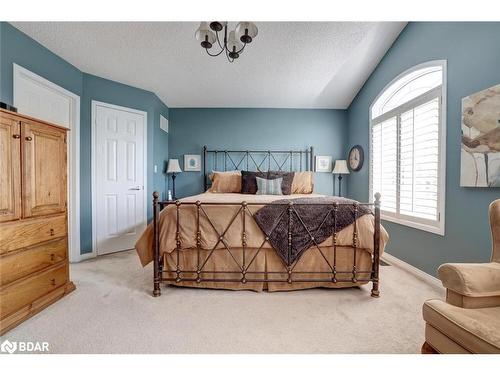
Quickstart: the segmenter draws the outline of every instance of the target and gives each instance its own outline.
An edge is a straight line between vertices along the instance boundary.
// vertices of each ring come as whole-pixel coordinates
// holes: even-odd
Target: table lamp
[[[181,173],[182,171],[180,167],[178,159],[169,159],[166,173],[168,174],[172,174],[172,188],[173,200],[176,200],[175,185],[175,180],[177,173]]]
[[[336,174],[338,175],[339,187],[339,194],[337,195],[341,196],[341,185],[342,175],[344,174],[348,174],[350,173],[348,169],[346,160],[336,160],[332,174]]]

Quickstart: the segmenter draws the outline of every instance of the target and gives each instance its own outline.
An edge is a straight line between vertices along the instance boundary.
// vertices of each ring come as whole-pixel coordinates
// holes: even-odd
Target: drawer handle
[[[51,281],[52,286],[55,286],[56,284],[56,279],[54,278],[52,278]]]
[[[51,228],[50,231],[50,236],[54,236],[55,232],[54,234],[54,229]]]
[[[20,139],[20,135],[18,134],[13,134],[13,138],[16,139]]]
[[[55,255],[53,252],[50,256],[50,260],[53,261],[55,260]]]
[[[32,141],[32,137],[31,136],[27,136],[26,138],[25,136],[26,141]]]

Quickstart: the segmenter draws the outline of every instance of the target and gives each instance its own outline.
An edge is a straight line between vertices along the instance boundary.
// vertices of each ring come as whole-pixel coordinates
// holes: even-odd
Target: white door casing
[[[146,112],[93,101],[92,106],[93,141],[92,148],[92,166],[93,238],[94,250],[100,255],[133,248],[138,238],[146,226],[146,195],[147,163],[146,149],[147,116]]]
[[[17,108],[19,113],[37,118],[66,127],[70,130],[68,136],[68,233],[69,258],[70,262],[77,262],[85,258],[80,255],[80,97],[73,93],[34,73],[14,63],[13,68],[13,105]]]

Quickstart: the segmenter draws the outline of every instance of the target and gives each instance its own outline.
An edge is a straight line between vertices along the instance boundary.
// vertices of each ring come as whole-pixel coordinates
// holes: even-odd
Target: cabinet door
[[[64,212],[66,208],[66,193],[67,187],[66,176],[67,172],[66,155],[67,150],[65,137],[66,131],[34,122],[21,122],[23,149],[23,217],[29,217]]]
[[[21,215],[21,163],[20,150],[21,144],[20,127],[19,122],[0,113],[0,222],[2,222],[19,219]]]

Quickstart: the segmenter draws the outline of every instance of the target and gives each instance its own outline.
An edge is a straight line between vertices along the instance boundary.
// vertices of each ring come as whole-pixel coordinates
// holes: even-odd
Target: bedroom
[[[496,353],[500,352],[500,196],[499,189],[500,22],[470,22],[462,15],[450,21],[388,21],[359,15],[338,19],[250,16],[242,10],[222,21],[198,21],[208,16],[181,15],[177,20],[157,22],[141,17],[136,21],[83,22],[61,12],[56,23],[5,16],[0,22],[1,182],[0,246],[2,351],[15,343],[17,353],[25,343],[46,343],[48,353],[89,354],[355,354]],[[40,344],[32,352],[45,352]]]

